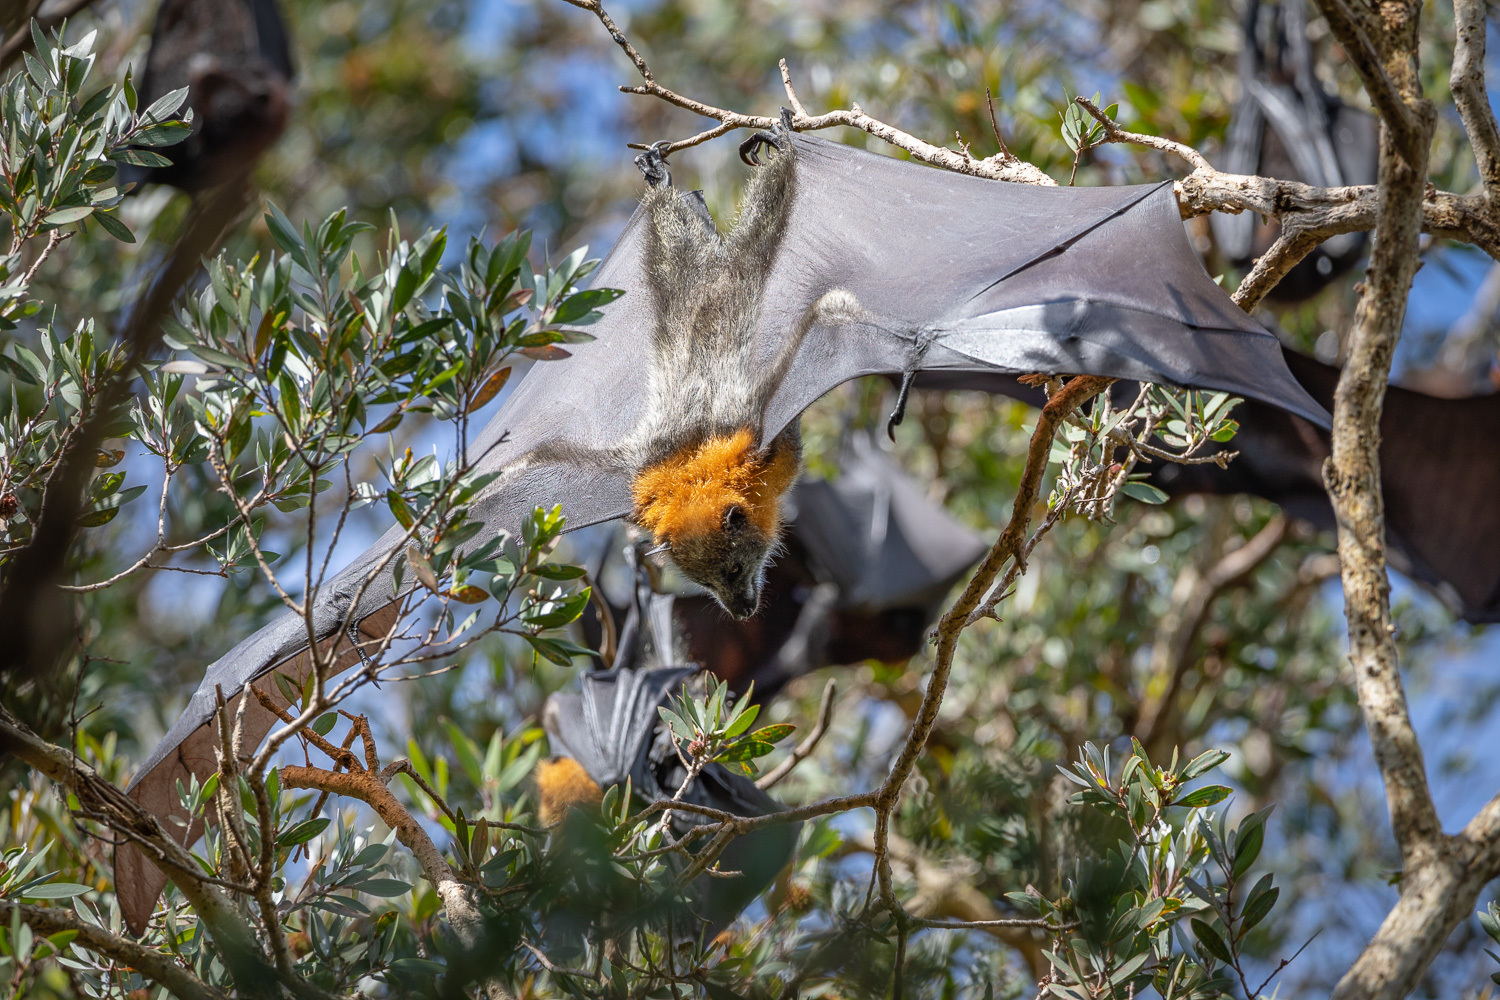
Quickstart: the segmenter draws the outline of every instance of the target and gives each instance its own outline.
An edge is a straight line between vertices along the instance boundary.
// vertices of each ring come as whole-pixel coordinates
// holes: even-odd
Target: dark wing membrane
[[[1002,183],[939,171],[810,137],[796,136],[797,192],[782,249],[773,268],[759,330],[768,362],[783,332],[823,295],[839,288],[854,294],[866,316],[861,322],[814,325],[786,382],[773,398],[766,433],[775,433],[827,390],[855,375],[912,371],[1096,374],[1230,392],[1270,403],[1325,426],[1329,417],[1288,373],[1275,337],[1244,313],[1208,276],[1187,242],[1171,187],[1054,188]]]
[[[574,758],[602,789],[622,784],[629,778],[634,789],[647,798],[654,798],[655,781],[648,768],[648,753],[660,718],[657,708],[666,704],[686,679],[699,672],[696,666],[642,670],[611,670],[583,674],[581,693],[554,696],[554,705],[546,715],[548,734],[553,753]]]
[[[1447,400],[1393,386],[1388,390],[1382,414],[1380,455],[1388,551],[1393,566],[1434,593],[1452,612],[1475,624],[1500,621],[1500,478],[1500,395]],[[1293,514],[1332,531],[1334,516],[1322,483],[1322,466],[1330,451],[1328,434],[1304,421],[1252,401],[1236,413],[1242,428],[1228,447],[1240,453],[1223,471],[1213,466],[1164,466],[1155,471],[1153,481],[1170,493],[1248,493],[1276,502]],[[1331,406],[1338,370],[1287,350],[1286,361],[1313,396]]]
[[[792,530],[839,589],[838,607],[872,613],[899,607],[931,607],[983,554],[987,547],[982,539],[936,504],[864,433],[852,435],[842,457],[837,480],[810,479],[798,484],[794,497],[797,518]]]
[[[701,671],[695,666],[646,669],[619,669],[583,674],[580,694],[554,695],[543,715],[552,752],[576,759],[595,782],[604,788],[623,784],[628,777],[633,792],[648,803],[673,797],[686,776],[657,711],[668,704],[686,680]],[[694,884],[692,907],[712,935],[728,923],[769,884],[791,856],[801,824],[789,823],[756,830],[729,843],[721,859],[720,869],[741,873],[732,879],[701,876]],[[710,763],[683,795],[686,802],[742,816],[762,816],[781,810],[780,804],[751,781]],[[672,822],[679,837],[691,826],[711,821],[700,814],[677,812]]]

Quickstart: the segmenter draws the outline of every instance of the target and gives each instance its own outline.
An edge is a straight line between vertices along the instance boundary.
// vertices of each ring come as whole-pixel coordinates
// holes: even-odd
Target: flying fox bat
[[[1324,187],[1375,184],[1378,155],[1378,123],[1371,114],[1349,107],[1325,90],[1315,74],[1312,46],[1308,38],[1304,0],[1287,0],[1272,6],[1249,0],[1245,14],[1243,43],[1239,57],[1240,96],[1234,108],[1220,165],[1229,172],[1275,177]],[[1366,244],[1364,232],[1332,236],[1306,256],[1267,295],[1275,301],[1296,302],[1311,297],[1355,264]],[[1209,219],[1220,251],[1234,265],[1245,268],[1266,251],[1280,230],[1276,222],[1262,222],[1253,212],[1238,215],[1216,214]]]
[[[1210,278],[1187,242],[1171,183],[1105,188],[1064,188],[1009,184],[944,172],[812,137],[788,134],[784,128],[751,141],[779,149],[755,174],[736,225],[721,238],[698,199],[676,193],[649,157],[645,165],[658,180],[595,275],[598,286],[626,290],[568,360],[531,369],[473,445],[483,470],[504,470],[473,508],[489,532],[516,531],[537,504],[559,502],[572,528],[630,516],[670,546],[673,559],[738,614],[754,610],[767,555],[780,532],[780,499],[799,469],[796,423],[803,409],[844,381],[875,374],[970,388],[1020,373],[1089,374],[1224,391],[1257,399],[1326,427],[1329,417],[1288,372],[1275,337],[1242,311]],[[245,686],[276,669],[295,677],[308,670],[306,622],[288,612],[211,664],[196,695],[138,772],[129,793],[160,818],[179,814],[175,783],[191,771],[205,778],[215,771],[212,728],[218,688],[234,709]],[[376,643],[395,626],[397,593],[390,575],[372,571],[403,539],[397,527],[319,589],[310,614],[319,641],[335,645],[341,668],[360,662],[346,637]],[[127,923],[142,928],[165,880],[132,845],[117,852],[116,880]],[[245,746],[254,747],[274,717],[252,699],[245,712]]]
[[[194,113],[191,136],[164,152],[172,165],[150,168],[127,166],[121,169],[120,181],[164,183],[190,192],[209,188],[249,168],[286,128],[293,71],[286,29],[275,0],[161,0],[139,85],[142,107],[178,88],[189,87],[187,105]]]
[[[1391,385],[1382,409],[1380,461],[1390,564],[1435,594],[1455,614],[1474,624],[1500,622],[1500,434],[1500,395],[1447,400]],[[1156,467],[1151,480],[1172,495],[1247,493],[1276,502],[1293,514],[1329,531],[1334,527],[1333,513],[1322,481],[1322,467],[1331,450],[1327,432],[1287,413],[1251,400],[1237,413],[1243,429],[1230,446],[1240,454],[1225,470],[1211,465]],[[1339,370],[1287,349],[1286,360],[1299,381],[1323,404],[1331,407]]]
[[[658,712],[685,683],[702,672],[698,665],[653,667],[620,666],[608,671],[583,673],[580,693],[553,695],[544,707],[543,722],[554,758],[537,769],[544,818],[557,820],[573,800],[594,801],[599,789],[629,783],[633,793],[646,802],[671,799],[687,776]],[[730,842],[721,858],[720,868],[741,873],[732,879],[701,876],[693,887],[690,907],[710,936],[717,933],[769,884],[790,859],[801,824],[780,824],[754,831]],[[781,805],[749,779],[710,763],[686,790],[685,801],[742,816],[760,816],[781,810]],[[674,645],[670,633],[653,635],[656,654],[644,654],[643,643],[620,652],[633,663],[653,663]],[[675,837],[682,837],[692,826],[710,822],[704,815],[677,811],[671,819]]]

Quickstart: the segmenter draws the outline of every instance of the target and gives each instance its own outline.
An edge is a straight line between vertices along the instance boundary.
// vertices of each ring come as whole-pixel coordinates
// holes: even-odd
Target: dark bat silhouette
[[[1448,400],[1393,386],[1388,389],[1382,414],[1380,459],[1390,564],[1432,592],[1455,614],[1474,624],[1500,622],[1500,444],[1500,395]],[[1153,482],[1172,495],[1247,493],[1276,502],[1293,514],[1329,531],[1334,527],[1333,513],[1322,480],[1322,465],[1330,453],[1329,435],[1319,426],[1251,400],[1236,415],[1242,419],[1242,431],[1229,446],[1240,454],[1225,470],[1214,466],[1163,466],[1154,470]],[[1339,370],[1287,349],[1286,362],[1302,384],[1324,405],[1331,407]]]
[[[842,452],[836,480],[805,477],[791,493],[791,523],[783,552],[769,571],[761,611],[743,622],[724,615],[710,596],[677,597],[673,616],[686,639],[688,656],[742,692],[753,682],[757,700],[771,699],[791,679],[828,665],[859,663],[871,658],[891,663],[908,659],[922,650],[928,631],[950,589],[987,550],[983,540],[934,503],[863,431],[851,435]]]
[[[1239,58],[1240,97],[1236,103],[1220,163],[1225,171],[1295,180],[1322,187],[1375,184],[1378,154],[1378,123],[1372,115],[1347,106],[1325,90],[1315,74],[1311,42],[1307,36],[1305,0],[1286,0],[1272,6],[1248,0],[1244,23],[1244,39]],[[1325,241],[1301,261],[1267,294],[1273,301],[1294,302],[1311,297],[1353,266],[1364,250],[1366,233],[1339,234]],[[1279,232],[1279,225],[1250,213],[1232,214],[1214,214],[1209,220],[1220,252],[1235,266],[1246,267],[1269,248]]]
[[[686,775],[658,713],[701,668],[694,665],[649,667],[619,666],[612,670],[582,674],[580,693],[553,695],[544,707],[543,720],[553,754],[576,762],[601,790],[628,782],[634,794],[646,802],[672,798]],[[723,870],[743,873],[734,879],[701,876],[691,888],[690,908],[709,937],[717,933],[766,887],[791,858],[801,824],[793,823],[765,827],[730,842],[719,862]],[[759,816],[778,811],[782,806],[750,780],[710,763],[683,795],[685,801],[742,816]],[[700,814],[676,812],[671,822],[675,837],[684,835],[692,826],[710,821]],[[658,635],[655,649],[670,649],[671,637]],[[657,656],[634,656],[632,660],[652,662]],[[542,778],[544,804],[548,791]]]
[[[289,109],[290,83],[293,73],[286,29],[275,0],[163,0],[157,12],[139,88],[141,107],[180,87],[189,87],[187,105],[194,114],[191,136],[163,152],[172,165],[152,168],[123,166],[120,181],[163,183],[189,191],[206,189],[248,169],[285,129]]]
[[[1328,414],[1288,373],[1276,338],[1236,306],[1208,275],[1187,242],[1171,184],[1086,189],[1013,185],[935,170],[812,137],[765,137],[785,150],[752,181],[748,205],[703,280],[726,281],[735,276],[734,247],[749,245],[760,264],[733,291],[733,343],[717,328],[696,342],[674,327],[678,314],[658,315],[667,236],[653,212],[668,204],[659,186],[632,219],[594,278],[598,285],[627,291],[567,361],[531,369],[473,446],[487,469],[506,470],[474,507],[489,531],[514,531],[539,503],[560,502],[572,528],[639,514],[642,465],[625,460],[676,440],[686,449],[723,440],[788,488],[787,440],[802,409],[842,382],[871,373],[975,386],[1020,373],[1092,374],[1225,391],[1266,402],[1326,427]],[[204,777],[215,771],[211,720],[220,688],[233,708],[245,686],[276,668],[294,675],[306,668],[306,624],[290,613],[269,624],[214,663],[185,711],[138,771],[129,793],[158,817],[177,814],[176,782],[190,771]],[[361,582],[402,537],[397,527],[320,589],[311,615],[319,640],[386,635],[396,620],[391,575],[380,572],[351,607]],[[129,845],[118,850],[116,873],[123,913],[132,927],[142,927],[165,879]],[[679,361],[694,398],[673,423],[669,360],[660,355],[664,338],[690,348]],[[253,701],[246,710],[246,747],[263,738],[274,718]],[[756,408],[727,431],[715,387]],[[708,225],[689,196],[675,223],[685,232]],[[725,530],[750,531],[732,504],[724,509]],[[705,294],[696,303],[709,318],[724,303]],[[359,655],[342,641],[339,664],[353,666]],[[702,357],[722,347],[733,348],[733,358]],[[774,502],[766,501],[771,528],[779,517]]]

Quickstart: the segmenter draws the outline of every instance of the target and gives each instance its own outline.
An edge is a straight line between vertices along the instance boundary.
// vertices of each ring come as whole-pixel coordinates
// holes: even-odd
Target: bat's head
[[[726,610],[737,619],[750,618],[758,608],[767,564],[780,535],[767,533],[752,521],[744,507],[732,504],[722,511],[720,528],[714,531],[683,536],[670,543],[670,553],[674,562],[688,578],[706,587]]]
[[[781,529],[780,501],[800,471],[800,451],[794,431],[781,435],[764,448],[756,448],[753,433],[746,427],[730,435],[713,436],[684,447],[642,470],[633,484],[636,523],[652,531],[657,542],[667,547],[675,564],[690,579],[706,587],[729,613],[742,620],[754,614],[759,604],[766,566],[778,543]]]

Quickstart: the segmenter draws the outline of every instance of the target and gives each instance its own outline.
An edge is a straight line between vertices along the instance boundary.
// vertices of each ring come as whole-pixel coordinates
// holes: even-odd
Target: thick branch
[[[279,771],[282,787],[290,789],[303,788],[314,789],[355,799],[371,807],[386,825],[397,831],[398,838],[413,854],[442,901],[456,934],[467,949],[476,951],[484,946],[484,918],[442,853],[407,809],[374,774],[363,771],[338,773],[306,766],[286,766]],[[483,984],[487,994],[492,1000],[510,1000],[510,995],[498,981],[491,979]]]
[[[1485,193],[1492,206],[1500,207],[1500,131],[1487,94],[1484,69],[1487,31],[1486,6],[1484,0],[1454,0],[1456,40],[1450,86],[1456,106],[1470,140]]]
[[[1443,834],[1426,779],[1424,761],[1403,690],[1390,613],[1379,458],[1381,413],[1392,359],[1418,261],[1428,155],[1435,115],[1422,93],[1417,64],[1418,0],[1389,1],[1359,24],[1340,0],[1319,0],[1334,31],[1358,69],[1383,119],[1378,178],[1378,217],[1367,275],[1354,316],[1347,358],[1334,395],[1332,453],[1323,471],[1336,517],[1351,662],[1368,735],[1384,781],[1392,828],[1403,859],[1402,896],[1367,947],[1335,988],[1333,1000],[1399,1000],[1411,991],[1459,919],[1471,911],[1478,888],[1469,872],[1466,845]]]
[[[0,898],[0,919],[8,924],[12,914],[18,912],[23,923],[29,926],[36,935],[51,935],[68,931],[77,932],[72,944],[111,959],[139,972],[149,980],[164,987],[180,1000],[225,1000],[227,994],[205,983],[189,970],[178,963],[174,955],[149,948],[97,925],[81,920],[68,910],[19,904]]]
[[[1253,313],[1263,299],[1295,266],[1318,246],[1323,238],[1309,234],[1302,226],[1285,226],[1265,254],[1260,257],[1232,295],[1233,301],[1247,312]]]
[[[1411,81],[1393,79],[1390,65],[1383,55],[1404,41],[1395,28],[1378,22],[1375,14],[1352,10],[1344,0],[1318,0],[1318,4],[1333,34],[1360,75],[1365,88],[1380,117],[1400,148],[1412,150],[1431,142],[1431,121],[1424,122],[1421,115],[1402,91]],[[1415,63],[1415,39],[1413,31],[1411,52],[1413,68]],[[1371,38],[1370,28],[1390,38]],[[1391,61],[1397,63],[1404,61],[1399,51]],[[1408,19],[1414,27],[1415,13]],[[1389,4],[1393,9],[1407,4]],[[1396,20],[1381,14],[1381,20]],[[1401,75],[1406,76],[1402,66]]]

